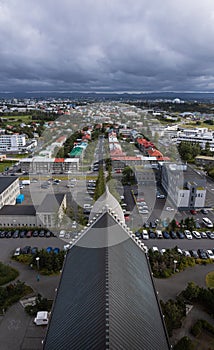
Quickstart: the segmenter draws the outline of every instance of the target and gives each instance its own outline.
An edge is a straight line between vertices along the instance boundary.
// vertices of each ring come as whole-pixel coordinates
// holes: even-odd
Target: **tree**
[[[194,345],[192,341],[186,336],[182,338],[181,338],[173,348],[173,350],[194,350]]]

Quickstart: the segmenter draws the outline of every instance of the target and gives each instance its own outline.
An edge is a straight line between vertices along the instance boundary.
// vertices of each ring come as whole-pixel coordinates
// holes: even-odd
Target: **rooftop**
[[[66,194],[62,193],[59,193],[55,194],[47,194],[40,206],[38,207],[37,212],[42,213],[56,213],[58,210]]]
[[[35,216],[36,214],[36,208],[32,205],[6,205],[0,209],[0,215],[4,215],[9,216],[13,215],[13,216],[17,215],[22,216]]]
[[[143,251],[130,237],[122,226],[118,224],[109,212],[104,212],[68,252],[66,258],[62,275],[44,344],[44,350],[90,349],[97,350],[103,349],[164,350],[169,349],[168,339],[152,278],[147,257]],[[101,243],[100,248],[94,245],[98,237]]]
[[[8,187],[9,186],[19,178],[17,177],[11,177],[13,176],[8,177],[4,176],[6,177],[1,176],[0,179],[0,193],[4,192]]]

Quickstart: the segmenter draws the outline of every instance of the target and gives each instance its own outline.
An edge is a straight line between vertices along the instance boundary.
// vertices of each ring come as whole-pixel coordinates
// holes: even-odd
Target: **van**
[[[34,323],[37,325],[46,325],[48,324],[49,316],[47,311],[39,311],[34,319]]]

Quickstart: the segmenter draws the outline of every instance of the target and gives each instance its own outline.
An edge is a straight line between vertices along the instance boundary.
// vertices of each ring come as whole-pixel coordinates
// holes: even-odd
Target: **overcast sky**
[[[31,91],[48,90],[55,91],[59,90],[70,91],[214,91],[214,0],[74,0],[0,0],[0,91]]]

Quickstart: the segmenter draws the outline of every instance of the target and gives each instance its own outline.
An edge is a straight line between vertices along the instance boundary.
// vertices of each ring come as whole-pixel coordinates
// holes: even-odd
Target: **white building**
[[[41,157],[37,157],[20,159],[20,163],[21,171],[24,172],[28,172],[32,174],[51,174],[70,173],[78,170],[79,168],[79,158],[66,158],[68,159],[60,158],[53,158]]]
[[[180,131],[177,132],[177,143],[180,143],[181,141],[198,143],[204,149],[207,143],[209,143],[211,151],[212,150],[214,150],[214,133],[213,131],[209,131],[208,128],[197,128],[193,129],[184,129]]]
[[[191,170],[188,169],[187,165],[181,164],[176,164],[170,163],[168,164],[164,163],[162,167],[162,174],[161,179],[162,185],[168,195],[176,206],[176,207],[186,209],[203,208],[205,204],[206,194],[206,179],[197,178],[195,173]]]
[[[26,136],[23,134],[15,134],[11,135],[1,134],[0,137],[0,152],[9,152],[7,151],[14,152],[21,151],[26,144]]]
[[[19,194],[20,194],[19,181],[18,177],[0,177],[0,210],[3,206],[8,205],[13,205],[16,203],[16,199]]]

